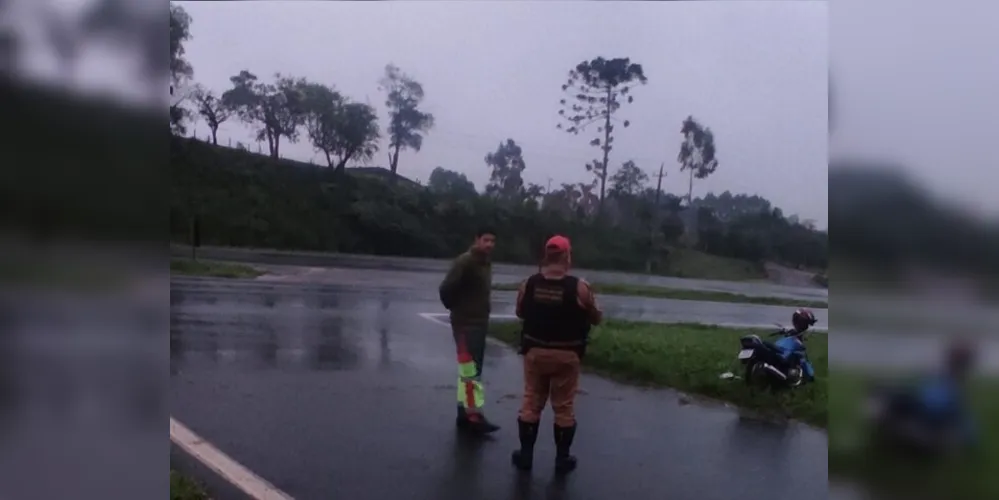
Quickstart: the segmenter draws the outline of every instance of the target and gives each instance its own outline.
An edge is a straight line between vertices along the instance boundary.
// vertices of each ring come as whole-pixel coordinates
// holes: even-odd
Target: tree
[[[234,87],[222,94],[222,104],[235,111],[242,121],[257,128],[256,141],[267,140],[269,153],[272,158],[279,158],[280,138],[284,137],[293,142],[297,142],[299,134],[298,128],[305,122],[304,97],[300,90],[304,80],[285,77],[275,73],[275,84],[266,84],[258,81],[257,76],[244,69],[237,75],[229,78]]]
[[[342,172],[351,159],[370,160],[378,150],[378,141],[380,137],[375,110],[366,104],[351,102],[330,87],[320,84],[301,81],[298,86],[302,97],[302,111],[305,116],[304,122],[309,138],[316,150],[324,153],[328,165]]]
[[[511,139],[507,139],[505,143],[501,142],[495,152],[489,153],[484,158],[485,162],[491,169],[490,180],[485,189],[485,193],[489,196],[506,201],[522,201],[525,193],[522,173],[527,167],[522,155],[522,148]]]
[[[181,95],[178,88],[187,80],[193,77],[193,67],[184,57],[185,51],[183,43],[191,39],[190,30],[191,18],[181,6],[170,4],[170,42],[170,89],[171,101],[169,110],[171,129],[176,133],[186,133],[184,122],[189,116],[189,112],[183,106],[186,95]],[[86,24],[87,28],[92,31],[106,29],[107,18],[99,15],[102,11],[98,11],[91,16]],[[95,8],[111,9],[115,13],[118,4],[111,2],[103,2]]]
[[[705,128],[692,117],[688,116],[683,122],[681,132],[683,139],[677,159],[681,165],[680,172],[689,171],[688,207],[692,204],[692,187],[694,178],[704,179],[713,173],[717,168],[718,164],[713,134],[710,128]]]
[[[599,148],[602,152],[602,162],[596,160],[586,165],[587,170],[593,173],[600,183],[599,200],[599,207],[602,208],[605,192],[609,157],[614,137],[615,122],[619,122],[625,128],[631,124],[628,120],[618,120],[614,114],[622,107],[622,101],[632,103],[631,89],[637,84],[645,84],[647,81],[641,65],[631,62],[629,58],[616,58],[608,60],[600,57],[587,61],[583,61],[570,71],[568,79],[561,89],[570,96],[559,101],[563,108],[558,113],[566,122],[558,124],[558,128],[575,135],[586,130],[588,126],[594,123],[602,123],[596,130],[598,136],[589,141],[591,145]]]
[[[611,187],[610,192],[611,196],[637,196],[643,189],[649,178],[647,174],[636,165],[634,161],[628,160],[621,165],[611,178]]]
[[[231,116],[233,111],[228,107],[210,90],[201,85],[196,85],[192,92],[192,96],[198,113],[205,119],[211,131],[213,144],[218,146],[217,137],[217,133],[219,126]]]
[[[464,174],[446,169],[438,166],[432,172],[429,178],[428,185],[428,189],[435,193],[449,193],[460,196],[469,196],[477,193],[474,185]]]
[[[411,149],[419,153],[422,146],[423,136],[433,127],[434,119],[432,114],[420,111],[418,107],[424,97],[424,91],[421,84],[406,74],[393,64],[388,64],[385,69],[385,74],[379,83],[382,91],[386,92],[386,106],[389,111],[390,120],[387,129],[389,140],[390,154],[389,159],[392,178],[396,176],[400,151],[404,149]]]

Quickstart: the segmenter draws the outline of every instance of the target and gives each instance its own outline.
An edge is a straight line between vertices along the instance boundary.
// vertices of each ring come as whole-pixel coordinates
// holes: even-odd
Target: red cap
[[[571,249],[571,244],[569,239],[561,235],[556,235],[547,240],[545,247],[546,251],[563,252],[569,252]]]

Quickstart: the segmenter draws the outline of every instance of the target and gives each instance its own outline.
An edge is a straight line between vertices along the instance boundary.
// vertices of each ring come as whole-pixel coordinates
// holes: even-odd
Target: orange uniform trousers
[[[580,367],[580,359],[577,353],[571,350],[531,347],[524,356],[524,394],[519,416],[520,420],[527,423],[538,423],[546,404],[550,401],[555,417],[555,424],[561,427],[575,426],[574,402],[579,383]]]

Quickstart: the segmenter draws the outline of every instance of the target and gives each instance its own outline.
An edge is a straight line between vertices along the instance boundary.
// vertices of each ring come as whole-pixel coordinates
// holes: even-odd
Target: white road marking
[[[450,328],[450,324],[446,319],[450,315],[447,313],[418,313],[419,316],[430,321]],[[501,341],[490,336],[486,336],[486,342],[499,346],[509,347],[509,345]],[[491,314],[489,318],[498,319],[504,319],[511,320],[516,319],[516,315]]]
[[[283,492],[219,450],[175,419],[170,417],[170,440],[208,468],[255,500],[294,500],[291,496]]]

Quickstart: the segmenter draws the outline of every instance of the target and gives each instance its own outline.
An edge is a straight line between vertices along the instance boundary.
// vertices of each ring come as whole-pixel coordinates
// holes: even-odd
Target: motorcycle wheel
[[[788,380],[787,384],[791,387],[797,387],[802,385],[804,380],[804,374],[802,368],[792,368],[788,376]]]
[[[755,360],[751,360],[746,365],[744,376],[744,379],[747,385],[754,388],[767,389],[771,384],[768,376],[761,368],[761,363]]]

